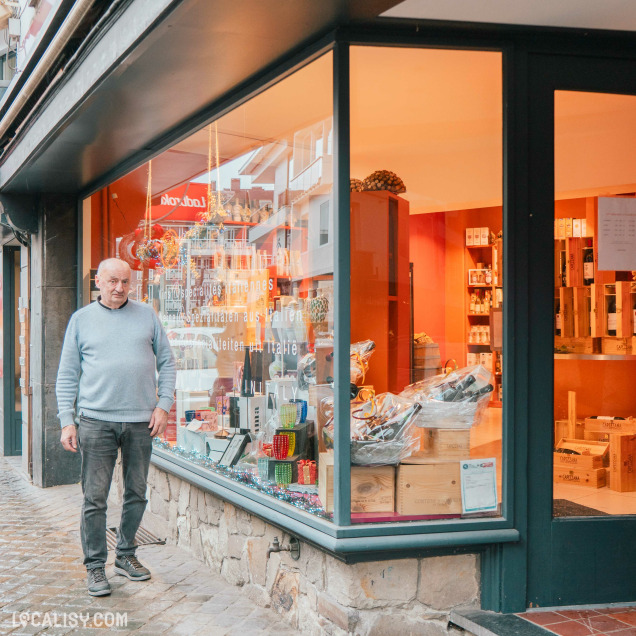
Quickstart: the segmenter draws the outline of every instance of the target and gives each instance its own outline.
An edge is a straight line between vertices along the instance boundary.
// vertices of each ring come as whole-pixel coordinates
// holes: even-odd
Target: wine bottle
[[[249,351],[249,347],[245,347],[245,355],[242,379],[241,384],[241,390],[240,392],[242,397],[253,397],[252,387],[251,366]]]
[[[584,250],[583,265],[584,270],[583,277],[584,281],[584,285],[590,285],[594,283],[594,260],[593,249],[591,245],[591,240],[587,240],[587,246]]]
[[[476,297],[475,293],[472,293],[470,299],[470,308],[469,310],[471,314],[476,313]]]
[[[565,251],[561,251],[560,255],[561,271],[561,286],[566,288],[567,284],[567,259]]]
[[[556,299],[555,304],[555,335],[560,336],[562,327],[562,320],[560,303],[560,299]]]
[[[633,312],[633,335],[636,335],[636,300],[634,301]]]
[[[608,300],[607,319],[607,329],[608,335],[612,336],[616,336],[617,317],[616,310],[616,301],[615,296],[611,295]]]

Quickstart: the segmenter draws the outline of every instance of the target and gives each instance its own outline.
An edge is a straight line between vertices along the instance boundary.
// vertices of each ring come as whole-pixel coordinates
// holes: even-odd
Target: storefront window
[[[636,515],[636,471],[633,464],[636,453],[636,400],[633,387],[636,376],[636,288],[633,281],[636,268],[636,173],[632,159],[636,135],[636,96],[557,91],[555,95],[555,189],[554,382],[554,517],[625,515]]]
[[[351,62],[351,381],[358,387],[351,408],[351,523],[439,519],[501,514],[502,406],[504,401],[502,329],[503,283],[502,196],[502,62],[500,53],[377,47],[352,47]]]
[[[315,514],[331,517],[318,493],[319,401],[333,394],[333,283],[334,257],[332,184],[333,180],[332,54],[325,55],[213,122],[142,167],[92,196],[84,211],[85,245],[91,256],[85,260],[85,302],[94,301],[99,293],[93,281],[100,260],[116,256],[128,262],[133,271],[132,299],[152,305],[163,323],[178,365],[176,399],[164,437],[157,447]]]

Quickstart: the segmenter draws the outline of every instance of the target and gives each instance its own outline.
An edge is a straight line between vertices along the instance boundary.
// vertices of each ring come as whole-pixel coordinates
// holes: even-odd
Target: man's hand
[[[168,413],[160,407],[156,407],[153,412],[150,421],[148,428],[152,430],[150,432],[151,438],[163,434],[167,426],[168,420]]]
[[[61,442],[65,450],[73,452],[77,452],[77,430],[75,425],[68,425],[62,428],[61,438]]]

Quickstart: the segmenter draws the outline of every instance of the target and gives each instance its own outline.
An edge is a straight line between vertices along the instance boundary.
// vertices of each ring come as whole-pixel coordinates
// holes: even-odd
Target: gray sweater
[[[153,309],[149,306],[129,299],[123,307],[113,310],[95,302],[75,312],[69,322],[64,341],[57,378],[56,390],[61,427],[73,424],[76,416],[83,415],[104,421],[127,422],[148,422],[156,406],[168,412],[173,404],[176,378],[175,362],[166,334]]]

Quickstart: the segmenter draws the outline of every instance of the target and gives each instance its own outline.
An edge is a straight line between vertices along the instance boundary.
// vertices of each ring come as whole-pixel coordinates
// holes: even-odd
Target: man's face
[[[96,278],[96,284],[101,293],[101,302],[109,308],[118,308],[124,303],[128,296],[131,285],[131,275],[130,268],[124,264],[116,264],[106,267]]]

